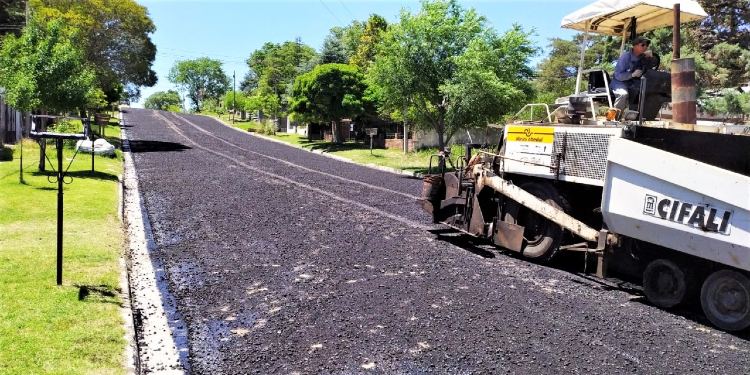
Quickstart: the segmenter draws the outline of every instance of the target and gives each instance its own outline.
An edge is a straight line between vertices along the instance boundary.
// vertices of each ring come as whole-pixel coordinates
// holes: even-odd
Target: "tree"
[[[72,37],[64,32],[62,21],[58,20],[47,23],[32,18],[20,37],[10,35],[6,36],[0,49],[0,87],[4,87],[6,101],[12,106],[23,111],[38,109],[60,112],[77,109],[84,110],[91,99],[96,95],[95,74],[84,58],[83,52]]]
[[[552,38],[549,45],[550,51],[549,55],[541,61],[537,67],[537,78],[535,82],[535,87],[541,96],[562,97],[574,93],[580,59],[580,51],[583,40],[583,34],[577,34],[570,40],[558,38]],[[593,68],[602,68],[611,72],[618,55],[621,38],[597,35],[590,35],[586,44],[586,51],[584,55],[584,69]]]
[[[736,87],[741,85],[750,81],[750,50],[738,46],[740,45],[723,42],[712,47],[706,55],[706,58],[717,66],[716,72],[713,74],[718,78],[718,82],[719,87]]]
[[[295,77],[311,69],[310,64],[316,57],[316,53],[314,49],[302,43],[298,38],[295,42],[285,42],[281,44],[267,43],[260,49],[253,52],[247,60],[249,71],[241,85],[243,91],[264,97],[269,96],[275,96],[274,101],[266,97],[263,101],[267,103],[276,103],[278,108],[271,113],[280,114],[285,111],[288,102],[287,97],[290,93]],[[277,107],[269,104],[269,108]]]
[[[750,0],[700,0],[701,5],[709,16],[700,24],[700,26],[693,36],[698,40],[701,50],[707,51],[717,44],[724,42],[737,45],[745,49],[750,49]]]
[[[364,71],[368,69],[376,54],[376,47],[382,38],[382,34],[386,31],[388,24],[384,18],[376,14],[371,14],[365,24],[364,29],[359,39],[359,43],[353,56],[350,57],[349,63],[357,66]]]
[[[177,61],[170,71],[168,78],[171,82],[175,84],[181,89],[185,91],[193,106],[196,111],[200,112],[205,100],[211,100],[218,101],[222,95],[226,92],[229,86],[229,79],[221,68],[221,61],[204,57],[192,60]]]
[[[244,92],[240,91],[228,91],[224,96],[223,101],[224,107],[228,109],[233,109],[244,110],[245,104],[248,98]]]
[[[320,53],[320,64],[325,64],[336,63],[343,64],[347,62],[347,56],[341,37],[343,29],[339,27],[333,27],[324,40]]]
[[[182,101],[180,97],[178,92],[173,90],[166,91],[159,91],[154,93],[147,98],[144,103],[144,107],[148,109],[162,110],[177,111],[182,107]]]
[[[85,51],[85,58],[95,70],[99,86],[112,99],[114,90],[127,91],[133,100],[138,98],[140,86],[153,86],[157,80],[156,74],[151,68],[157,51],[149,36],[155,31],[155,27],[145,7],[132,0],[29,0],[36,16],[46,20],[61,19],[69,30],[76,35],[77,44]]]
[[[335,27],[331,28],[323,43],[320,54],[320,59],[319,64],[338,63],[346,64],[354,56],[358,48],[364,27],[361,22],[356,20],[346,27]]]
[[[316,67],[311,71],[300,76],[295,80],[292,94],[291,109],[297,118],[310,121],[321,121],[331,122],[332,128],[333,142],[338,143],[342,141],[339,125],[341,119],[355,116],[363,113],[366,105],[364,96],[366,88],[363,75],[356,66],[343,64],[324,64]]]
[[[486,126],[488,122],[498,121],[503,115],[519,107],[534,92],[528,83],[533,73],[529,65],[529,59],[535,52],[528,35],[517,26],[500,36],[486,26],[486,20],[471,9],[465,11],[454,1],[423,2],[421,11],[414,15],[402,11],[399,24],[391,25],[385,34],[375,59],[368,72],[368,78],[382,113],[393,114],[406,108],[410,122],[419,127],[436,130],[438,137],[438,146],[442,148],[455,132],[461,129]]]

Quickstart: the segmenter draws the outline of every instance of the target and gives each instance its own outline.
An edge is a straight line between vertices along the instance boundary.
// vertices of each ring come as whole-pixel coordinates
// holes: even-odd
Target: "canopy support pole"
[[[576,95],[580,93],[580,85],[582,77],[583,66],[584,62],[586,47],[590,25],[590,21],[588,19],[585,24],[585,30],[581,50],[580,60],[577,74],[575,92]]]
[[[623,29],[622,35],[622,39],[620,49],[619,55],[621,56],[624,52],[625,47],[626,43],[628,30],[630,26],[630,22],[632,22],[633,21],[628,21],[628,22]]]

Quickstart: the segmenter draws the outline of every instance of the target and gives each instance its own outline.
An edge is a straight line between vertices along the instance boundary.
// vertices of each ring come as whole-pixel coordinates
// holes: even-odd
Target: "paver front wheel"
[[[724,269],[712,273],[704,282],[701,291],[701,305],[706,316],[716,327],[728,331],[740,331],[750,326],[750,279],[745,275],[734,270]]]
[[[511,200],[505,216],[505,221],[524,226],[524,243],[522,249],[522,255],[527,258],[542,261],[548,261],[553,258],[559,247],[563,232],[563,228],[523,206]],[[565,206],[564,199],[560,196],[555,188],[547,184],[533,182],[529,182],[520,185],[520,187],[536,197],[557,208],[561,208]]]

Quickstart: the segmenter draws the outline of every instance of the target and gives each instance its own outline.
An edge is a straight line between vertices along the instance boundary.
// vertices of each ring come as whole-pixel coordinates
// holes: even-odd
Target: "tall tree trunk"
[[[438,143],[438,150],[442,155],[445,150],[445,113],[442,106],[438,110],[438,121],[437,125]],[[439,166],[440,170],[444,170],[446,167],[445,159],[450,156],[449,154],[444,157],[440,158]]]
[[[439,118],[438,122],[436,132],[437,130],[438,138],[438,147],[439,151],[443,151],[445,147],[444,135],[445,133],[445,127],[444,120]]]
[[[338,122],[339,121],[333,121],[331,122],[332,126],[332,142],[337,144],[342,143],[342,138],[340,128]]]

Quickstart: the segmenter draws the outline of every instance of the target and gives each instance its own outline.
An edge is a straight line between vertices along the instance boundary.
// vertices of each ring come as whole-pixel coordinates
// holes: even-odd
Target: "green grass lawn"
[[[56,185],[47,181],[48,173],[38,172],[39,148],[35,142],[28,140],[23,145],[24,183],[19,183],[19,147],[15,146],[14,161],[0,162],[0,374],[49,374],[123,373],[124,330],[120,310],[118,259],[122,251],[122,229],[117,215],[118,201],[118,177],[122,172],[121,153],[115,158],[96,156],[96,174],[90,174],[91,155],[79,153],[68,170],[73,177],[72,184],[64,185],[64,259],[63,286],[56,286]],[[119,145],[119,127],[109,125],[105,132],[111,143]],[[47,154],[56,169],[56,151],[53,143],[49,143]],[[75,150],[66,147],[64,152],[66,166]]]
[[[305,137],[297,134],[277,133],[273,135],[264,135],[297,146],[312,150],[319,150],[334,155],[340,156],[361,164],[370,164],[419,173],[427,173],[431,155],[437,154],[437,148],[430,148],[404,154],[401,149],[388,149],[376,148],[370,151],[369,144],[350,142],[335,144],[321,140],[309,140]],[[211,114],[226,124],[245,130],[257,131],[259,126],[258,122],[248,121],[243,122],[237,121],[232,125],[228,115],[220,115]],[[452,148],[452,159],[463,153],[463,147],[455,144]],[[437,164],[437,159],[433,159],[433,164]]]

